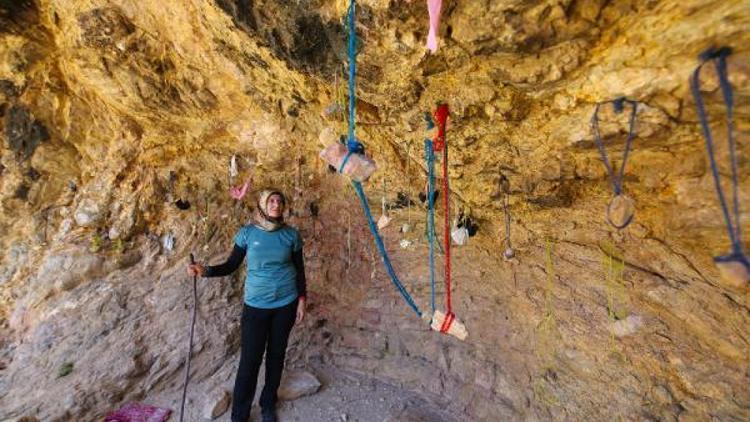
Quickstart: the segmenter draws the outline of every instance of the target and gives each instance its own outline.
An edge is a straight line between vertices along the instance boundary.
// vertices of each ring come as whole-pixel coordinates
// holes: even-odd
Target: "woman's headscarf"
[[[274,231],[279,229],[285,225],[283,218],[283,214],[277,218],[273,218],[268,215],[268,200],[273,195],[280,195],[282,202],[286,206],[286,198],[280,191],[272,189],[267,189],[260,192],[258,196],[258,201],[254,218],[257,226],[266,231]]]

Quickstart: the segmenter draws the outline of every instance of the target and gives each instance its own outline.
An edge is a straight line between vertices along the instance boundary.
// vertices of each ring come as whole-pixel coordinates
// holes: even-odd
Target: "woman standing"
[[[244,305],[241,322],[241,357],[234,388],[231,421],[236,422],[247,422],[255,392],[258,374],[265,350],[266,356],[266,367],[265,384],[260,397],[262,422],[276,422],[275,406],[284,363],[288,339],[293,325],[302,321],[305,314],[306,283],[302,249],[303,243],[298,230],[284,224],[283,214],[286,203],[284,195],[278,190],[265,190],[260,193],[253,224],[242,227],[234,238],[234,247],[227,261],[217,266],[189,265],[188,272],[191,276],[218,277],[229,275],[239,267],[245,257],[247,257],[247,272],[244,288]]]

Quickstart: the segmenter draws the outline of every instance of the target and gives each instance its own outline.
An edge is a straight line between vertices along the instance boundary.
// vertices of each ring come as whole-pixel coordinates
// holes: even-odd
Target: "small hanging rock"
[[[715,265],[721,276],[722,281],[727,285],[732,287],[739,288],[746,286],[750,281],[750,263],[744,255],[734,253],[730,255],[715,257],[714,260]]]
[[[622,229],[628,226],[632,220],[635,209],[634,201],[626,195],[620,194],[613,198],[608,205],[606,217],[609,223],[614,227],[618,229]]]
[[[387,227],[391,220],[391,218],[384,214],[382,214],[377,223],[378,229],[382,230],[383,228]]]
[[[400,232],[403,233],[407,233],[411,231],[411,225],[408,223],[404,223],[401,228]]]
[[[469,230],[464,227],[455,227],[451,232],[451,237],[453,240],[454,244],[459,245],[464,245],[468,242],[469,234]]]
[[[174,247],[175,238],[173,234],[172,233],[168,233],[164,235],[163,235],[161,239],[161,242],[164,249],[168,251],[172,251]]]
[[[503,256],[506,260],[510,260],[514,258],[515,254],[514,250],[512,248],[508,247],[509,248],[506,248],[503,254]]]
[[[500,190],[500,192],[507,195],[510,194],[510,183],[508,179],[505,175],[501,174],[498,182],[498,186]]]

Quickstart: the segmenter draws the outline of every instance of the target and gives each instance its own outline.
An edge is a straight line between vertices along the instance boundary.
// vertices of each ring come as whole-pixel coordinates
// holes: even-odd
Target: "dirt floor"
[[[340,370],[330,367],[304,368],[317,376],[323,386],[317,393],[290,401],[280,401],[278,409],[279,422],[303,421],[307,422],[344,421],[380,422],[385,421],[426,422],[451,422],[461,420],[444,410],[439,404],[418,394],[361,374]],[[227,379],[218,386],[211,388],[208,381],[190,386],[186,406],[185,421],[204,421],[203,412],[205,398],[200,396],[223,389],[230,391],[234,379],[233,372],[228,368],[221,371],[221,378]],[[176,410],[168,421],[178,421],[181,389],[175,389],[172,394],[146,398],[143,402]],[[250,421],[260,421],[260,411],[257,405],[253,408]],[[230,421],[230,409],[214,421],[225,422]],[[263,374],[261,370],[258,391],[262,388]],[[255,402],[257,404],[258,390]]]

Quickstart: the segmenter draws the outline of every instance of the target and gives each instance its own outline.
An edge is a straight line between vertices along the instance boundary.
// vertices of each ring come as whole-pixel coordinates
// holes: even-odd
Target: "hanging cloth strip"
[[[635,134],[635,124],[638,105],[637,101],[631,100],[621,97],[614,100],[598,103],[595,108],[591,123],[594,134],[595,141],[603,163],[610,178],[614,192],[614,196],[608,205],[606,217],[608,222],[614,227],[618,229],[623,229],[629,225],[633,219],[634,209],[634,203],[632,199],[622,193],[622,187],[625,167],[627,160]],[[609,160],[600,134],[598,113],[602,105],[612,102],[615,113],[619,114],[623,112],[625,103],[631,104],[631,112],[629,120],[629,128],[622,160],[619,170],[615,173]]]
[[[230,180],[238,176],[239,175],[237,163],[236,159],[236,155],[232,155],[230,161],[229,174]]]
[[[246,194],[250,185],[251,179],[252,178],[248,178],[244,183],[242,186],[234,187],[230,187],[230,196],[235,199],[237,200],[241,200]]]
[[[733,53],[731,48],[723,47],[718,49],[712,48],[702,53],[699,57],[700,63],[693,73],[690,83],[705,141],[707,153],[716,190],[732,246],[731,254],[714,257],[714,261],[723,279],[734,286],[742,286],[750,282],[750,262],[743,249],[741,228],[739,198],[739,179],[737,167],[736,144],[733,134],[733,115],[734,109],[732,88],[729,82],[726,58]],[[715,157],[714,142],[700,90],[700,73],[703,65],[713,60],[718,75],[719,83],[726,109],[727,138],[729,149],[728,153],[731,165],[732,208],[731,214],[721,184],[718,166]]]
[[[402,226],[402,233],[406,233],[411,231],[412,225],[412,219],[411,194],[407,191],[406,197],[407,201],[407,223]],[[411,149],[411,145],[407,143],[406,148],[406,157],[407,161],[406,168],[407,180],[411,175],[410,169],[411,163],[411,158],[410,153]]]
[[[438,45],[437,36],[442,4],[442,0],[427,0],[429,19],[429,30],[427,40],[427,48],[433,53],[437,52]]]

